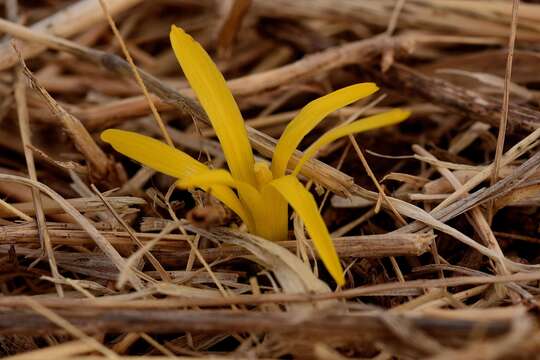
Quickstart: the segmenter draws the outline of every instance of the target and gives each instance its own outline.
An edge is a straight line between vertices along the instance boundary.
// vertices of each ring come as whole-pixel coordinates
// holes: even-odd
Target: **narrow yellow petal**
[[[274,241],[283,241],[288,239],[288,202],[272,188],[268,191],[269,187],[266,185],[261,192],[263,202],[262,203],[264,214],[265,214],[259,223],[261,223],[257,229],[257,231],[265,234],[265,238]]]
[[[329,114],[356,101],[372,94],[379,89],[374,83],[360,83],[340,89],[317,99],[306,105],[293,120],[289,123],[277,144],[272,161],[271,167],[274,178],[278,178],[284,175],[291,156],[305,136],[312,130]]]
[[[207,169],[207,167],[187,154],[164,143],[150,137],[127,131],[115,129],[109,129],[102,132],[101,137],[103,141],[109,143],[117,151],[146,166],[176,178],[181,178],[192,175]]]
[[[255,175],[253,171],[254,159],[241,113],[223,77],[210,57],[198,42],[180,28],[173,25],[170,34],[170,39],[173,49],[186,77],[197,96],[200,103],[206,112],[218,137],[223,149],[229,167],[235,179],[246,182],[256,187]]]
[[[305,151],[303,156],[298,163],[293,173],[295,176],[299,173],[303,165],[307,161],[316,154],[319,149],[341,137],[348,135],[382,127],[399,123],[409,117],[410,112],[402,109],[395,109],[393,110],[365,118],[346,125],[335,128],[327,132],[316,141]]]
[[[270,182],[273,178],[272,172],[271,172],[267,163],[263,162],[256,162],[254,168],[254,170],[258,186],[259,190],[260,189],[265,185]]]
[[[266,185],[272,181],[273,179],[272,173],[266,163],[260,162],[255,163],[255,172],[258,183],[259,189],[263,198],[263,203],[264,209],[267,213],[257,231],[264,234],[264,238],[274,241],[282,241],[288,239],[288,204],[280,195],[276,196],[275,191],[265,191]]]
[[[236,182],[228,171],[221,169],[208,169],[204,171],[193,175],[189,177],[185,177],[181,179],[177,182],[177,186],[181,188],[206,187],[217,184],[223,185],[236,188]]]
[[[272,229],[269,225],[269,219],[274,215],[269,212],[261,193],[254,187],[244,182],[237,182],[237,189],[242,195],[242,200],[247,208],[248,208],[255,224],[255,230],[253,233],[266,239],[272,240],[273,233]]]
[[[268,186],[271,186],[286,199],[295,211],[303,220],[307,231],[310,236],[317,251],[323,263],[336,282],[341,286],[345,283],[344,273],[333,243],[326,226],[319,212],[314,198],[294,176],[289,175],[282,177],[271,182]]]

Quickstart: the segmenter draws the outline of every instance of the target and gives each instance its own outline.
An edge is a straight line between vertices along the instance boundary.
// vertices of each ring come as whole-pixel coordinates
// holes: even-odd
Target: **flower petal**
[[[304,163],[314,156],[319,149],[341,137],[349,135],[398,123],[406,119],[410,115],[410,111],[399,109],[395,109],[393,110],[365,118],[346,125],[335,128],[327,132],[316,141],[307,149],[295,168],[293,174],[297,175],[300,171]]]
[[[210,57],[198,42],[180,28],[173,25],[170,34],[170,39],[173,49],[186,77],[197,96],[200,103],[206,112],[219,139],[229,167],[233,175],[237,179],[256,186],[255,176],[253,171],[254,159],[241,113],[223,77]]]
[[[284,175],[291,156],[298,146],[303,138],[325,118],[328,114],[376,92],[379,88],[373,83],[360,83],[340,89],[317,99],[307,104],[293,120],[289,123],[278,142],[273,156],[271,168],[275,179]]]
[[[272,191],[268,191],[268,185],[265,185],[260,193],[262,198],[260,208],[258,211],[261,217],[258,222],[257,233],[261,236],[272,241],[283,241],[288,239],[288,205],[284,198],[280,196],[272,189]]]
[[[267,239],[274,241],[282,241],[288,239],[288,203],[280,196],[276,196],[275,192],[262,191],[263,203],[264,208],[267,213],[263,226],[265,229],[260,231],[265,233]],[[255,172],[260,192],[264,187],[273,180],[273,175],[266,163],[258,162],[255,165]]]
[[[255,234],[269,240],[272,240],[272,229],[269,225],[271,220],[274,215],[269,212],[261,193],[254,187],[244,182],[237,182],[238,191],[242,194],[242,200],[250,212],[255,224],[255,231],[251,231]]]
[[[181,178],[189,176],[207,169],[207,166],[201,163],[187,154],[160,141],[147,136],[141,135],[133,132],[116,129],[108,129],[101,133],[101,139],[105,142],[109,143],[115,150],[133,159],[146,166],[176,178]]]
[[[342,286],[345,282],[343,270],[327,228],[319,212],[314,198],[294,176],[290,175],[272,181],[269,185],[276,191],[281,194],[303,220],[307,231],[310,236],[317,251],[323,263],[338,285]]]
[[[177,186],[181,188],[208,187],[217,184],[224,185],[228,187],[236,188],[236,182],[228,171],[221,169],[206,169],[206,170],[197,174],[192,175],[192,176],[180,179],[177,183]]]

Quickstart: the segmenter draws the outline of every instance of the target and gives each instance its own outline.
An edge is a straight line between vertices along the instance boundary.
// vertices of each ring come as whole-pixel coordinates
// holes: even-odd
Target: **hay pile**
[[[540,77],[539,73],[540,5],[532,1],[381,0],[377,1],[317,0],[143,1],[139,0],[21,1],[4,0],[0,52],[0,354],[18,359],[172,358],[357,358],[374,359],[535,358],[540,345],[537,311],[540,274],[540,151]],[[118,154],[99,139],[100,132],[113,126],[160,138],[162,134],[148,101],[153,101],[175,146],[218,168],[225,164],[222,150],[177,65],[167,37],[171,23],[184,27],[212,54],[242,110],[253,147],[261,158],[268,158],[283,128],[308,101],[350,84],[374,80],[383,90],[376,95],[331,114],[301,145],[304,149],[326,130],[352,118],[398,107],[410,109],[414,115],[403,124],[342,139],[327,147],[304,167],[300,178],[311,186],[346,271],[347,286],[339,290],[317,258],[298,218],[290,219],[290,241],[272,243],[246,233],[229,210],[203,192],[174,190],[173,179],[143,167]],[[127,52],[137,66],[149,95],[145,96],[125,58]]]

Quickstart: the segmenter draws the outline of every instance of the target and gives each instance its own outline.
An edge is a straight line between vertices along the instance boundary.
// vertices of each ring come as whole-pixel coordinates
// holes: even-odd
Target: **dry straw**
[[[539,291],[540,120],[536,47],[540,34],[540,4],[519,1],[387,0],[374,1],[314,0],[187,1],[89,0],[32,3],[7,0],[0,30],[6,36],[0,44],[0,239],[0,354],[17,359],[62,359],[261,358],[428,358],[435,359],[536,357],[540,329],[534,311]]]

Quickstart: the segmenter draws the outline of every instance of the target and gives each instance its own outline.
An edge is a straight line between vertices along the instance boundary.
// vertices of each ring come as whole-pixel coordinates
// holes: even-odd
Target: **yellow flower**
[[[208,116],[220,142],[230,171],[221,169],[213,170],[185,153],[152,138],[135,133],[116,129],[108,129],[102,133],[101,138],[119,152],[149,167],[178,179],[177,186],[181,188],[197,187],[210,192],[238,215],[252,233],[273,241],[286,240],[288,232],[288,204],[301,217],[317,251],[325,266],[338,284],[343,285],[345,281],[343,271],[328,230],[319,213],[314,198],[296,178],[303,164],[323,146],[343,136],[397,123],[408,117],[409,112],[397,109],[373,116],[330,130],[309,147],[291,175],[286,174],[289,160],[302,139],[331,112],[372,94],[379,89],[372,83],[357,84],[338,90],[311,102],[289,123],[277,144],[271,165],[255,161],[240,111],[222,75],[204,49],[190,36],[181,29],[173,25],[170,34],[170,38],[174,52],[187,79]]]

